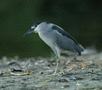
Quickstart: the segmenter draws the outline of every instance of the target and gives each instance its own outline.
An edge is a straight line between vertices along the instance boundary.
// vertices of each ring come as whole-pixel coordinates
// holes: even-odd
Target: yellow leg
[[[52,74],[54,75],[58,74],[57,73],[59,62],[59,58],[57,58],[57,61],[54,73]]]

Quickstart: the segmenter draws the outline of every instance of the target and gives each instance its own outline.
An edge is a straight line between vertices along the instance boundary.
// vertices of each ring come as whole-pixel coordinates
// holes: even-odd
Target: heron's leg
[[[58,68],[59,64],[59,58],[57,58],[57,61],[55,69],[53,74],[56,75],[57,73]]]
[[[59,47],[56,45],[52,45],[51,48],[56,56],[55,59],[56,60],[57,60],[56,66],[53,74],[55,75],[57,73],[59,61],[61,51]]]
[[[59,64],[60,53],[60,49],[57,47],[55,47],[56,53],[56,60],[57,60],[55,69],[54,74],[55,76],[57,73],[57,72]]]

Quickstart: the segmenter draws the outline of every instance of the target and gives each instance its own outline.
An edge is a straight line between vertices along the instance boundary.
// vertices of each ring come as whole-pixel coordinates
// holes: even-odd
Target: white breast
[[[42,40],[49,46],[52,47],[54,44],[54,38],[49,35],[50,34],[45,34],[39,33],[39,36],[41,39]]]

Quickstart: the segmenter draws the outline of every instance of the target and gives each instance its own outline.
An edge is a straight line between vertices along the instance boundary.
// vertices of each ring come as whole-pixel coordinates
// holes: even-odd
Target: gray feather
[[[79,43],[75,40],[75,38],[71,36],[68,32],[64,31],[62,28],[57,25],[53,25],[55,26],[52,26],[52,29],[56,30],[63,35],[71,39],[77,44]]]
[[[83,49],[77,41],[68,33],[63,30],[63,29],[56,25],[55,24],[52,28],[55,30],[53,31],[57,34],[55,35],[56,37],[56,43],[61,49],[68,50],[75,52],[76,52],[80,55],[81,55],[81,51],[83,51]]]

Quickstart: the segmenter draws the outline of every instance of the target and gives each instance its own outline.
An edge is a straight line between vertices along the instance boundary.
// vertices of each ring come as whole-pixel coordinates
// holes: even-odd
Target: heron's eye
[[[35,29],[36,26],[32,26],[31,29]]]

